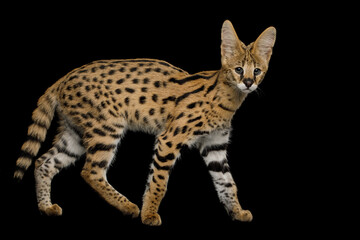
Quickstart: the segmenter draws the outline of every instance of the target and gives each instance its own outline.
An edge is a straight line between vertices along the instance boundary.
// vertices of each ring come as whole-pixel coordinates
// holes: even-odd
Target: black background
[[[328,173],[318,179],[319,173],[325,173],[329,163],[324,153],[329,151],[330,145],[322,145],[324,139],[331,138],[336,130],[328,131],[324,124],[330,106],[320,92],[326,91],[321,78],[310,71],[317,72],[327,51],[324,39],[330,28],[337,28],[330,13],[317,17],[321,9],[308,8],[299,4],[272,6],[254,3],[250,5],[220,1],[205,5],[180,3],[156,4],[152,3],[118,4],[89,2],[85,5],[54,4],[50,6],[34,5],[8,6],[9,15],[3,21],[3,56],[8,64],[2,72],[3,82],[2,100],[4,111],[2,118],[4,122],[2,150],[7,154],[2,159],[0,174],[3,189],[1,196],[3,210],[0,218],[6,220],[0,225],[3,230],[18,228],[13,234],[37,234],[46,232],[46,236],[110,236],[114,237],[128,233],[139,235],[144,233],[156,237],[163,233],[184,236],[198,234],[209,236],[217,235],[241,237],[262,235],[284,237],[291,239],[295,236],[310,236],[315,229],[320,235],[325,232],[319,227],[326,218],[324,207],[330,204],[320,198],[333,186],[334,180],[328,179]],[[229,162],[234,179],[238,186],[238,194],[241,205],[253,213],[254,219],[251,223],[232,222],[219,201],[204,163],[196,151],[185,149],[170,178],[168,190],[159,210],[163,223],[161,227],[154,228],[142,225],[140,218],[133,220],[125,217],[99,197],[79,176],[84,160],[80,160],[54,178],[52,186],[52,200],[63,208],[63,217],[47,217],[40,214],[37,208],[33,172],[34,166],[30,167],[22,182],[16,183],[11,179],[21,145],[25,141],[27,128],[31,121],[31,115],[38,99],[48,87],[72,69],[95,60],[106,59],[151,58],[164,60],[191,73],[207,70],[216,70],[220,68],[220,32],[222,24],[225,19],[231,20],[240,39],[246,44],[253,42],[263,30],[270,26],[277,27],[277,37],[268,73],[258,92],[250,94],[234,117],[231,143],[228,153]],[[151,160],[154,137],[145,134],[128,132],[119,147],[117,158],[108,172],[108,180],[117,189],[140,207]],[[57,131],[55,118],[38,156],[51,147],[51,139]],[[336,158],[339,154],[331,150],[331,155]]]

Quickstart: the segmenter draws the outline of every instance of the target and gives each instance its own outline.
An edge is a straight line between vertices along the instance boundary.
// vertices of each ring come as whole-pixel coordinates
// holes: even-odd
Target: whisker
[[[255,91],[260,98],[265,96],[265,92],[259,87],[257,87],[257,89]]]

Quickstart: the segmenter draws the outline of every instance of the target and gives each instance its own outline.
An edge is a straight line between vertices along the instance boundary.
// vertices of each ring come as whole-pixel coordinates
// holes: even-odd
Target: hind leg
[[[52,204],[51,199],[51,182],[54,176],[63,168],[68,166],[73,163],[83,155],[85,151],[84,147],[82,146],[80,137],[78,136],[76,132],[69,128],[64,128],[64,130],[57,135],[54,146],[46,153],[37,160],[35,164],[35,171],[36,189],[37,199],[39,210],[43,212],[47,215],[55,216],[62,215],[62,211],[61,207],[56,204]]]
[[[105,199],[110,204],[120,210],[123,214],[132,216],[133,218],[138,217],[140,211],[138,207],[127,199],[124,195],[121,194],[112,187],[107,180],[106,173],[109,166],[114,157],[117,146],[123,133],[124,128],[123,125],[117,124],[112,124],[102,125],[100,124],[89,130],[84,134],[84,141],[87,149],[86,156],[86,161],[83,169],[81,175],[89,185],[99,193],[101,197]]]

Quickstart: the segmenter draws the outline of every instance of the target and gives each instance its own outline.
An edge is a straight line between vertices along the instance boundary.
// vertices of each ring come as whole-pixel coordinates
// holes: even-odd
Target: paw
[[[241,210],[237,211],[238,212],[232,214],[232,216],[233,220],[237,220],[245,222],[249,222],[252,221],[253,217],[250,211],[248,210]]]
[[[155,214],[142,214],[141,219],[142,219],[142,223],[146,225],[153,226],[160,226],[162,222],[161,223],[161,218],[159,214],[157,213],[153,213]]]
[[[133,218],[137,218],[139,216],[140,212],[140,211],[137,205],[130,202],[127,202],[126,205],[125,205],[121,207],[121,211],[124,215],[129,216],[131,216]]]
[[[61,216],[62,214],[62,209],[58,204],[55,204],[51,205],[51,206],[44,209],[39,209],[47,215],[50,216]]]

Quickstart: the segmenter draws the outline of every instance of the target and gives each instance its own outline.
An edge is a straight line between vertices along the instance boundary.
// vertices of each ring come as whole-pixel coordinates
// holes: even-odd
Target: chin
[[[246,89],[240,91],[247,94],[252,92],[252,90]]]

